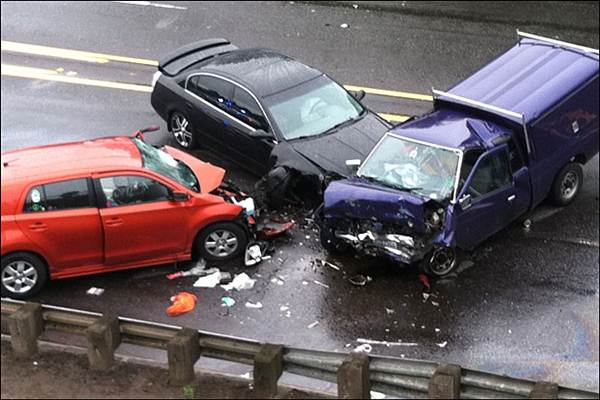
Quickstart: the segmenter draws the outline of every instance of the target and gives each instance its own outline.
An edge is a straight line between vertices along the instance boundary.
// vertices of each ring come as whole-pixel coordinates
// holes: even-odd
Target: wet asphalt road
[[[493,237],[472,254],[458,275],[432,284],[432,294],[425,302],[416,273],[381,260],[328,256],[320,247],[313,227],[292,209],[290,213],[299,223],[289,236],[275,240],[273,258],[245,271],[258,280],[254,289],[230,294],[237,302],[232,308],[221,308],[222,289],[192,289],[193,277],[169,281],[163,276],[186,265],[172,265],[52,282],[36,299],[48,303],[180,325],[293,346],[344,351],[356,347],[358,338],[419,343],[413,347],[373,345],[373,353],[460,363],[466,367],[534,379],[554,380],[564,385],[598,391],[599,350],[598,245],[599,200],[598,156],[585,166],[585,187],[573,205],[560,209],[544,204],[529,216],[533,225],[528,233],[518,223]],[[504,18],[501,10],[491,9],[498,17],[479,21],[461,8],[408,13],[347,5],[328,6],[299,3],[176,3],[185,10],[115,3],[67,3],[39,4],[2,2],[2,40],[152,59],[158,59],[174,47],[205,37],[227,37],[240,47],[263,46],[279,49],[330,74],[341,83],[427,94],[430,86],[446,89],[514,43],[517,28],[598,48],[598,25],[588,25],[591,17],[597,21],[598,5],[570,5],[569,1],[541,6],[538,13],[525,20]],[[1,150],[131,132],[141,127],[161,122],[149,104],[148,93],[1,76]],[[100,65],[2,51],[2,64],[78,72],[76,76],[149,85],[154,68],[114,62]],[[365,103],[377,112],[411,115],[427,111],[430,103],[368,95]],[[186,289],[200,296],[195,312],[176,318],[167,317],[164,311],[172,295]],[[229,177],[251,192],[255,178],[201,150],[195,154],[227,168]],[[365,287],[353,287],[346,279],[358,272],[373,278]],[[91,285],[107,289],[100,297],[84,294]],[[323,258],[343,268],[340,272],[315,262]],[[240,261],[220,268],[234,272],[243,271]],[[246,309],[245,301],[262,302],[263,309]],[[153,142],[169,142],[164,133],[151,136]]]

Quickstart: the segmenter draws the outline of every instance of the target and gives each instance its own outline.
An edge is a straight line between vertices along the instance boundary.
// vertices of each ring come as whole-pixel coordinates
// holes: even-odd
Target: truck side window
[[[475,172],[473,178],[469,187],[468,192],[474,200],[477,198],[501,188],[511,183],[511,175],[509,165],[508,152],[502,151],[484,158]]]
[[[516,172],[524,166],[524,162],[513,138],[512,137],[508,143],[509,149],[509,154],[511,169],[512,172]]]
[[[460,192],[467,179],[471,173],[474,166],[479,158],[485,151],[478,149],[473,150],[469,150],[464,153],[462,163],[460,174],[458,191]]]

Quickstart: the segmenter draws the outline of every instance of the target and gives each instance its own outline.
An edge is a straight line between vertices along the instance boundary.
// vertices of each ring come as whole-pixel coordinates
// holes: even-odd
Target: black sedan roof
[[[190,69],[197,71],[211,71],[232,78],[249,87],[256,94],[263,97],[279,92],[324,74],[311,67],[273,50],[272,49],[249,49],[234,50],[214,57]]]

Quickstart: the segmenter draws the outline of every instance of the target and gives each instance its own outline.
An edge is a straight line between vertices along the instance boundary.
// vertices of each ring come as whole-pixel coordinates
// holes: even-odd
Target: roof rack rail
[[[437,90],[432,87],[431,91],[434,99],[435,100],[443,96],[449,99],[453,100],[453,102],[457,104],[469,106],[501,116],[507,117],[516,122],[520,122],[523,128],[528,155],[532,155],[531,143],[530,144],[527,126],[524,114],[474,100],[468,98]]]
[[[599,50],[584,46],[574,44],[554,39],[541,36],[520,31],[517,28],[517,35],[520,37],[528,38],[544,42],[568,49],[572,49],[579,50],[584,52],[599,55]]]

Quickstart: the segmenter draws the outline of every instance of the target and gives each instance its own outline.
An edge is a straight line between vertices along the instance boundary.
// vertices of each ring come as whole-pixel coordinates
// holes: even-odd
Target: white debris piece
[[[424,300],[427,301],[430,296],[430,294],[426,292],[423,292],[422,295]]]
[[[369,344],[363,344],[358,346],[352,351],[355,352],[359,352],[370,353],[372,350],[372,346]]]
[[[314,321],[314,322],[310,324],[307,326],[309,330],[310,329],[311,329],[320,324],[319,323],[318,321]]]
[[[279,285],[283,285],[284,283],[283,281],[275,277],[271,279],[271,283],[273,283]]]
[[[440,332],[440,328],[435,328],[435,332],[438,333]]]
[[[239,375],[241,376],[239,377],[246,379],[250,379],[250,374],[251,376],[250,372],[248,372],[244,374]]]
[[[289,308],[288,306],[281,306],[280,308],[280,312],[286,311],[290,309]]]
[[[307,284],[308,286],[308,282],[306,281],[302,281],[302,285],[306,286]]]
[[[102,295],[105,289],[96,287],[92,287],[86,291],[87,294],[99,296],[100,295]]]
[[[36,366],[38,366],[39,363],[37,361],[33,361],[33,365]]]
[[[245,272],[240,274],[236,275],[232,282],[226,285],[221,285],[222,289],[229,290],[236,289],[237,291],[250,289],[254,288],[255,280],[250,278]]]
[[[318,285],[323,287],[329,289],[329,286],[316,280],[313,281],[313,282]]]
[[[261,309],[263,306],[261,302],[251,303],[253,302],[247,301],[245,304],[246,307],[248,308]]]
[[[344,23],[339,26],[344,29],[349,27],[350,26],[346,23]]]
[[[439,303],[434,301],[432,301],[431,304],[436,307],[439,307]]]
[[[418,343],[410,342],[404,342],[400,341],[396,342],[380,341],[367,339],[359,338],[356,341],[359,343],[367,344],[371,344],[384,345],[388,347],[395,346],[418,346]]]
[[[387,314],[390,315],[395,313],[395,310],[390,308],[385,307],[387,308],[385,308]]]
[[[437,345],[438,347],[443,348],[449,343],[447,341],[443,341],[445,342],[439,343]]]
[[[374,391],[370,391],[370,395],[371,399],[377,399],[377,400],[381,399],[385,399],[386,397],[387,396],[383,393],[378,392]]]
[[[219,270],[217,270],[217,271],[209,275],[201,277],[193,284],[193,288],[194,287],[213,288],[220,283],[221,278],[221,274]]]
[[[324,260],[319,260],[322,266],[327,266],[335,270],[340,271],[340,267],[338,267],[338,266],[328,262]]]
[[[355,9],[358,9],[359,7],[359,5],[358,4],[354,4],[351,6]],[[371,392],[371,394],[372,394],[377,392]],[[370,397],[374,398],[373,396]]]

